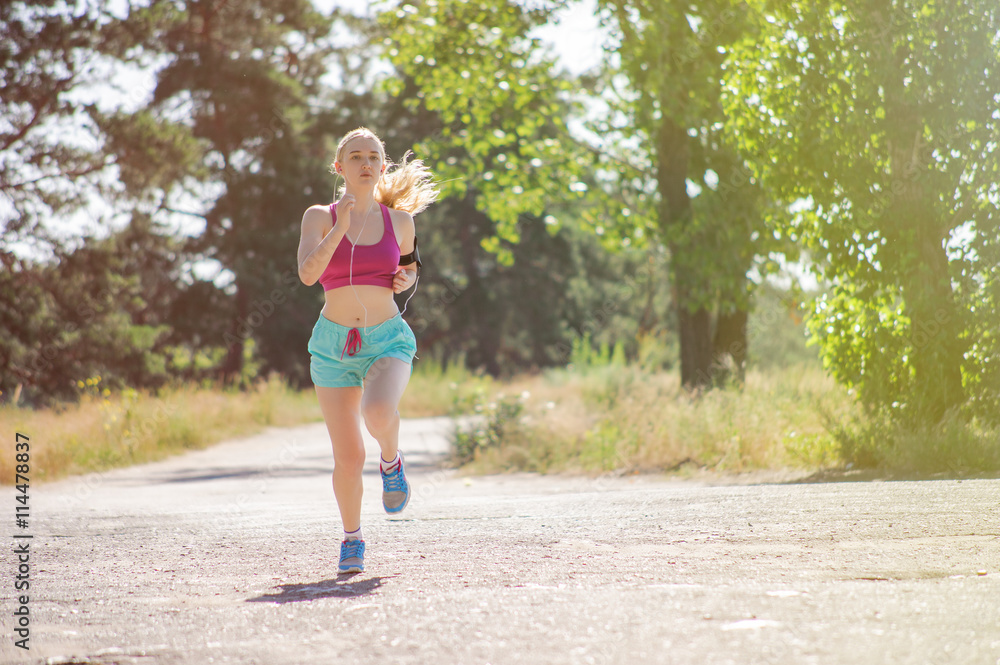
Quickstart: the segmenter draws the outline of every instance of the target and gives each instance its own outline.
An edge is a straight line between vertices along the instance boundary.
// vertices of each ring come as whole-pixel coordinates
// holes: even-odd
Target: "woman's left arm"
[[[407,255],[414,251],[415,243],[415,226],[413,218],[409,213],[392,210],[391,217],[394,232],[399,243],[401,255]],[[410,288],[416,283],[417,273],[417,265],[416,262],[398,266],[393,282],[393,293],[400,293]]]

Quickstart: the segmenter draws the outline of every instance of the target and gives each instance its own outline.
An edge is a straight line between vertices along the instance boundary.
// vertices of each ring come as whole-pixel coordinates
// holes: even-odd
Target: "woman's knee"
[[[335,472],[355,473],[360,474],[363,469],[365,461],[365,451],[363,445],[359,446],[344,446],[339,449],[334,449],[334,456]]]
[[[363,403],[362,408],[362,414],[367,428],[373,434],[380,433],[397,425],[398,421],[398,412],[396,406],[387,402],[381,401],[373,401],[370,403]]]

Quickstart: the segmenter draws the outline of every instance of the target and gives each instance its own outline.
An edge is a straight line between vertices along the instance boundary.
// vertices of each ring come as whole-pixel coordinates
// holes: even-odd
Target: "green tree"
[[[0,308],[5,330],[0,346],[0,388],[6,401],[18,395],[19,401],[37,406],[76,397],[80,392],[79,383],[100,375],[102,387],[119,388],[127,386],[156,388],[169,380],[170,359],[167,321],[177,293],[181,263],[176,241],[165,236],[148,218],[138,216],[124,229],[100,240],[90,238],[71,250],[57,248],[54,260],[39,262],[22,259],[7,251],[0,254],[5,267],[0,273]]]
[[[186,211],[205,219],[205,231],[189,244],[188,251],[201,260],[213,260],[232,275],[231,292],[232,310],[205,310],[214,332],[202,331],[202,342],[228,350],[220,372],[230,380],[240,376],[245,355],[244,342],[266,324],[273,332],[284,319],[272,315],[285,307],[285,300],[305,297],[293,294],[297,284],[291,271],[298,220],[289,210],[305,208],[321,187],[322,142],[311,147],[304,141],[310,104],[317,99],[331,46],[326,38],[333,23],[306,0],[285,0],[276,3],[253,0],[195,0],[133,7],[125,21],[124,33],[140,47],[129,52],[138,60],[161,58],[167,62],[157,70],[153,97],[142,113],[153,124],[169,124],[173,131],[184,132],[200,147],[195,164],[187,170],[183,188],[170,188],[154,180],[132,183],[134,191],[144,187],[159,212],[175,212],[183,207],[179,200],[203,201],[204,211]],[[264,347],[276,366],[281,364],[282,349],[270,343]],[[210,289],[200,288],[190,294],[200,293],[203,305],[216,298]],[[186,308],[199,308],[197,299],[186,300]]]
[[[135,194],[154,186],[164,188],[191,172],[194,147],[186,131],[131,108],[138,105],[140,94],[117,85],[117,74],[107,80],[109,70],[117,73],[122,62],[128,60],[149,68],[155,64],[135,53],[134,35],[128,23],[99,4],[77,5],[48,1],[39,3],[12,2],[0,6],[0,27],[5,38],[0,46],[0,81],[3,87],[0,109],[0,188],[11,209],[2,211],[5,243],[29,239],[37,242],[60,245],[64,239],[53,233],[48,222],[58,215],[79,215],[93,197],[127,211]],[[115,110],[125,102],[130,108]]]
[[[417,328],[443,359],[461,354],[468,365],[495,374],[565,362],[568,345],[567,319],[588,300],[567,298],[568,283],[581,271],[575,242],[559,228],[566,199],[581,199],[583,188],[579,148],[567,137],[569,80],[553,75],[553,60],[528,33],[550,17],[547,9],[529,9],[515,2],[468,3],[451,1],[410,4],[400,2],[379,14],[382,45],[400,75],[387,80],[389,95],[403,98],[411,112],[435,119],[414,147],[419,155],[431,164],[446,199],[424,214],[430,233],[420,236],[435,264],[422,283],[426,299],[418,295],[413,304]]]
[[[519,239],[519,217],[523,212],[544,218],[547,205],[565,200],[580,183],[579,151],[567,137],[566,122],[569,112],[566,96],[571,82],[554,74],[554,58],[541,49],[539,40],[528,34],[548,19],[552,8],[528,8],[511,0],[469,3],[456,0],[438,0],[431,2],[393,3],[377,17],[384,30],[385,51],[400,74],[416,84],[415,96],[408,103],[437,114],[440,124],[439,133],[418,145],[419,153],[431,162],[442,183],[442,195],[462,197],[472,189],[475,205],[492,223],[496,232],[482,239],[485,248],[496,253],[502,262],[509,263],[513,257],[503,241],[516,243]],[[389,94],[400,94],[403,82],[399,79],[388,79]]]
[[[477,205],[496,225],[496,238],[483,241],[492,251],[502,248],[501,240],[518,242],[516,219],[522,213],[544,216],[546,207],[585,200],[585,204],[569,213],[602,238],[610,250],[649,242],[670,247],[670,279],[680,333],[682,382],[689,386],[705,385],[719,376],[719,360],[729,356],[741,372],[747,349],[746,321],[751,285],[746,275],[772,238],[763,232],[765,205],[759,186],[746,177],[746,167],[722,131],[724,116],[719,103],[724,55],[719,49],[739,35],[741,17],[727,1],[693,8],[684,3],[601,1],[603,20],[613,39],[600,80],[589,101],[606,105],[592,125],[595,138],[591,144],[574,137],[567,127],[571,118],[579,114],[581,81],[572,82],[560,73],[531,30],[552,19],[552,11],[571,3],[555,2],[528,7],[506,0],[473,3],[439,0],[394,5],[382,14],[387,48],[395,66],[418,83],[420,102],[442,115],[442,134],[426,144],[441,172],[456,179],[451,191],[475,187]],[[701,185],[701,195],[692,200],[691,185]]]
[[[174,282],[182,255],[144,213],[132,213],[127,190],[136,179],[163,184],[184,171],[185,155],[173,144],[176,134],[149,141],[156,132],[148,117],[123,115],[118,123],[107,123],[111,99],[123,92],[106,80],[107,72],[127,48],[121,19],[99,4],[76,5],[59,2],[11,2],[0,6],[0,84],[0,191],[9,208],[0,209],[0,259],[3,265],[0,293],[0,388],[6,398],[38,404],[78,395],[78,383],[100,373],[108,385],[156,385],[164,381],[165,356],[161,353],[166,331],[163,317],[175,293]],[[103,238],[68,238],[53,222],[67,220],[96,222]],[[114,231],[109,212],[89,205],[98,198],[132,221],[122,230]],[[147,152],[130,160],[129,151],[139,147]]]
[[[596,135],[602,137],[598,161],[613,193],[607,199],[623,199],[617,209],[601,210],[603,218],[617,221],[622,233],[661,244],[669,249],[669,278],[680,342],[681,383],[692,388],[724,381],[733,366],[741,378],[748,352],[746,328],[754,284],[747,277],[754,265],[764,275],[777,268],[769,254],[779,251],[794,256],[794,247],[770,234],[768,220],[781,212],[773,208],[725,129],[726,115],[720,103],[728,47],[742,35],[747,23],[742,3],[720,0],[699,3],[638,0],[599,0],[602,23],[611,35],[598,90],[609,108],[592,124]]]
[[[110,19],[91,7],[80,9],[55,0],[44,2],[7,2],[0,5],[0,86],[0,193],[7,204],[0,212],[1,241],[9,247],[18,240],[54,241],[41,221],[85,204],[87,191],[100,185],[98,175],[109,165],[106,156],[99,150],[100,140],[88,107],[69,93],[97,79],[93,66],[96,55],[100,54]]]
[[[997,347],[994,334],[998,229],[997,198],[1000,74],[1000,10],[992,1],[968,0],[945,4],[920,0],[826,1],[806,5],[751,1],[757,26],[732,51],[726,102],[742,149],[753,155],[756,172],[788,203],[798,202],[799,212],[785,227],[785,233],[801,239],[812,254],[818,274],[833,284],[831,292],[818,300],[809,327],[820,342],[825,363],[843,384],[857,388],[864,403],[918,420],[934,420],[971,398],[995,402]]]

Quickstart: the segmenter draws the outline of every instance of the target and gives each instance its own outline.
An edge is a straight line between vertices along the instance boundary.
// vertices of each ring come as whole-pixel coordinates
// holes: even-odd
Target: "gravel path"
[[[8,553],[4,570],[2,663],[257,663],[264,665],[320,663],[531,665],[630,663],[1000,664],[1000,480],[788,483],[757,478],[682,480],[516,475],[465,478],[440,469],[448,419],[404,420],[402,445],[415,495],[401,519],[388,519],[381,509],[376,447],[371,440],[363,519],[368,549],[364,574],[338,577],[339,521],[330,485],[332,460],[323,424],[278,430],[157,463],[31,488],[30,651],[14,648],[17,554]],[[2,500],[14,513],[15,490],[5,486]]]

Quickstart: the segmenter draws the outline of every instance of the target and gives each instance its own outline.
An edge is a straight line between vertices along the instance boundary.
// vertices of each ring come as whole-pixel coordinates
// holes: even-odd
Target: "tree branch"
[[[33,180],[24,181],[19,183],[4,184],[4,189],[14,190],[23,189],[43,181],[55,178],[69,178],[73,179],[87,175],[104,169],[108,164],[104,163],[100,163],[84,169],[72,171],[49,174],[41,176]]]
[[[157,209],[170,213],[184,215],[207,220],[207,215],[203,213],[198,213],[182,210],[175,209],[164,205],[160,205]]]

